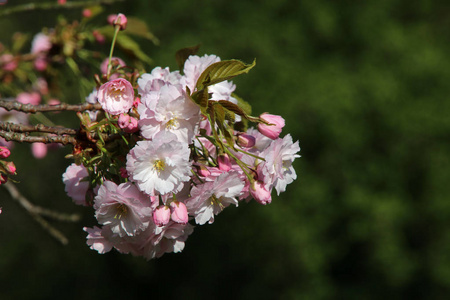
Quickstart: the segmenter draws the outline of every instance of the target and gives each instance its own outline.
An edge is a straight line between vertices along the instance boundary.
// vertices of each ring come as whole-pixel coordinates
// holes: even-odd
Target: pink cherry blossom
[[[65,190],[69,197],[71,197],[75,203],[75,204],[80,205],[87,206],[86,199],[86,194],[89,188],[89,182],[83,180],[88,177],[88,172],[83,165],[77,165],[74,163],[68,167],[63,175],[63,181],[65,185]]]
[[[99,102],[104,110],[109,113],[113,115],[117,115],[128,112],[133,105],[134,97],[134,91],[132,86],[130,82],[122,78],[117,78],[119,79],[112,80],[100,86],[97,97]]]
[[[102,184],[94,201],[95,216],[100,224],[110,226],[113,233],[121,237],[126,235],[133,236],[148,227],[150,218],[152,214],[151,202],[151,198],[139,191],[135,185],[129,182],[118,185],[110,181],[106,181]]]
[[[16,96],[16,101],[17,101],[23,104],[27,104],[38,105],[41,101],[41,97],[39,93],[35,92],[28,93],[24,92],[21,93]]]
[[[90,247],[93,251],[94,250],[98,251],[98,253],[103,254],[110,251],[113,247],[112,243],[107,240],[102,234],[102,229],[96,226],[92,228],[84,227],[83,230],[88,233],[87,237],[87,243]]]
[[[138,129],[138,122],[135,118],[130,116],[127,114],[120,114],[119,118],[118,119],[118,123],[119,127],[127,133],[132,133],[137,131]]]
[[[263,123],[259,123],[258,126],[258,130],[263,134],[268,137],[272,139],[274,139],[278,138],[281,132],[283,127],[285,126],[285,122],[283,118],[281,116],[264,113],[260,115],[261,119],[271,124],[272,125],[268,125]]]
[[[42,33],[37,33],[34,37],[32,42],[31,53],[36,54],[49,51],[51,49],[52,45],[51,41],[49,36]]]

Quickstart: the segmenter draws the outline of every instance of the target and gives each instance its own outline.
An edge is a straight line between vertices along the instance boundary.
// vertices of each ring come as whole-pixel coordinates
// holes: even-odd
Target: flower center
[[[162,160],[156,160],[153,165],[154,169],[158,172],[163,171],[165,167],[165,162]]]
[[[174,119],[171,119],[167,122],[165,126],[166,126],[166,128],[170,130],[171,129],[176,129],[178,127],[178,123],[177,118],[172,118]]]
[[[126,205],[122,204],[118,204],[116,207],[116,209],[117,211],[115,216],[114,217],[115,219],[119,219],[119,221],[122,217],[127,215],[128,211],[128,209]]]

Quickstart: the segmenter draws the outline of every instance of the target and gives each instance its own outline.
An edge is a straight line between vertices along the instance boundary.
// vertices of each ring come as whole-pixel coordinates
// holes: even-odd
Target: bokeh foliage
[[[133,0],[106,9],[108,13],[122,12],[143,19],[160,40],[160,47],[142,40],[140,45],[158,65],[176,69],[175,52],[180,48],[201,44],[200,53],[216,54],[225,59],[235,58],[250,63],[256,57],[257,65],[251,72],[236,79],[237,94],[252,104],[254,114],[266,111],[286,117],[286,130],[300,143],[302,156],[295,164],[299,178],[267,207],[252,203],[225,210],[211,226],[197,227],[182,254],[172,254],[151,262],[115,253],[99,255],[87,248],[81,227],[95,224],[90,209],[75,207],[64,193],[61,175],[68,163],[63,157],[70,149],[66,149],[40,161],[33,161],[26,144],[17,148],[15,159],[24,194],[36,202],[68,211],[79,211],[85,216],[81,224],[62,224],[60,228],[71,236],[70,246],[62,247],[44,232],[0,189],[0,197],[4,212],[0,217],[0,293],[2,299],[95,299],[147,297],[173,299],[445,299],[450,292],[450,202],[447,185],[450,180],[450,125],[448,96],[450,91],[450,5],[445,1],[410,1],[398,0],[334,1],[317,0],[301,1],[204,1],[198,0],[146,1]],[[3,40],[19,29],[34,34],[37,26],[23,21],[23,17],[49,27],[58,12],[52,11],[17,15],[0,21],[7,28],[0,35]]]

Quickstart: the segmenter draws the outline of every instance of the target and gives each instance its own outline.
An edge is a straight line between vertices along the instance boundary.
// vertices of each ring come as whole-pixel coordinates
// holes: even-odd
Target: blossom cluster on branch
[[[102,254],[114,249],[149,259],[160,257],[165,253],[182,251],[195,225],[211,224],[225,208],[253,200],[264,205],[271,203],[273,189],[279,195],[297,178],[292,163],[298,156],[299,146],[289,134],[280,137],[285,121],[281,116],[264,113],[257,117],[251,115],[251,106],[235,94],[236,86],[231,80],[235,77],[249,72],[255,65],[235,60],[222,61],[217,55],[197,55],[198,47],[185,48],[177,52],[176,58],[181,70],[173,71],[168,68],[156,67],[147,74],[129,66],[120,58],[112,56],[119,32],[127,28],[127,17],[121,14],[110,19],[114,31],[110,55],[100,67],[101,74],[95,76],[96,86],[86,98],[86,103],[78,105],[57,104],[51,105],[39,105],[39,101],[1,101],[1,106],[18,114],[63,110],[76,110],[80,123],[79,129],[40,125],[29,125],[23,122],[0,123],[0,135],[8,140],[35,142],[29,132],[46,133],[48,142],[69,143],[74,147],[70,156],[74,161],[63,175],[65,190],[76,204],[93,208],[98,226],[83,228],[87,233],[87,245]],[[3,157],[9,156],[8,149],[1,148]],[[50,47],[46,46],[36,53],[45,52]]]

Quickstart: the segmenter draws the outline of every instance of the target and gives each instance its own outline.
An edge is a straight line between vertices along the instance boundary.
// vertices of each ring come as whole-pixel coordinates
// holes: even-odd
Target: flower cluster
[[[67,192],[76,204],[93,206],[99,226],[86,228],[88,245],[100,253],[108,252],[113,248],[122,253],[129,253],[150,259],[171,252],[180,252],[184,247],[186,239],[193,231],[193,223],[200,225],[214,223],[214,218],[228,206],[253,199],[264,205],[271,202],[271,193],[274,188],[279,195],[297,177],[292,165],[300,148],[290,135],[279,137],[284,124],[282,117],[265,113],[258,117],[252,117],[242,108],[246,105],[234,95],[235,86],[229,79],[247,71],[254,66],[235,61],[222,61],[215,55],[191,55],[186,58],[182,72],[157,67],[149,73],[143,74],[134,82],[125,75],[117,78],[105,73],[103,78],[113,78],[100,85],[88,98],[89,102],[98,101],[104,110],[103,114],[86,114],[81,119],[86,131],[96,130],[99,135],[108,133],[119,137],[109,141],[99,140],[75,147],[73,156],[79,163],[70,165],[63,177]],[[259,123],[257,129],[251,128],[245,129],[248,121]]]

